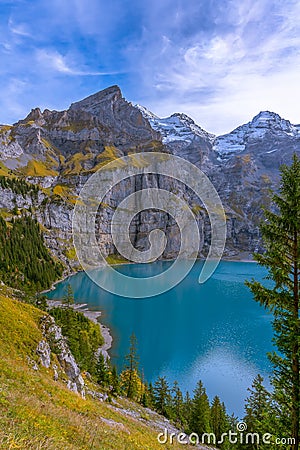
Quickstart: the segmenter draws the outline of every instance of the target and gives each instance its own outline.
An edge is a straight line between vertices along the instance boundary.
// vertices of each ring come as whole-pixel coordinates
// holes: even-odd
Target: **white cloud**
[[[10,18],[8,23],[8,27],[11,33],[12,33],[18,36],[27,37],[32,37],[32,35],[29,29],[27,24],[21,23],[17,24]]]
[[[36,57],[38,62],[42,68],[47,69],[51,69],[59,73],[72,76],[100,76],[112,74],[114,72],[102,72],[87,70],[80,70],[76,68],[77,64],[75,61],[72,65],[67,61],[67,57],[62,55],[56,51],[42,49],[38,49],[36,53]]]

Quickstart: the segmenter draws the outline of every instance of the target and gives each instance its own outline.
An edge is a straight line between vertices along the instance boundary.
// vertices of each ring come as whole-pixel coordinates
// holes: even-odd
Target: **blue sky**
[[[249,120],[261,110],[275,111],[293,123],[300,123],[300,2],[292,0],[170,0],[29,0],[0,0],[0,123],[12,123],[23,117],[35,106],[52,109],[65,109],[73,102],[113,84],[118,84],[127,100],[142,104],[161,117],[175,112],[185,112],[209,132],[224,133]]]

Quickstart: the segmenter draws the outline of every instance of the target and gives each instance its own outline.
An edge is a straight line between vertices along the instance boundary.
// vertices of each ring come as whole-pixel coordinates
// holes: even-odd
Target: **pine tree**
[[[62,301],[67,307],[69,307],[74,304],[74,294],[71,286],[69,282],[64,290],[66,291]]]
[[[91,343],[89,337],[89,333],[85,330],[80,330],[79,333],[78,346],[79,344],[79,362],[81,367],[85,370],[89,370],[91,366],[91,361],[93,356]]]
[[[148,399],[149,407],[152,409],[156,408],[155,407],[155,398],[154,389],[152,384],[150,381],[148,388]]]
[[[186,426],[185,427],[187,433],[191,433],[192,431],[191,427],[192,421],[192,400],[188,391],[187,391],[185,396],[184,399],[184,410],[183,408],[184,414],[184,418]]]
[[[183,396],[177,381],[175,381],[173,385],[172,391],[172,415],[176,424],[179,426],[183,426],[184,422],[184,407]]]
[[[142,395],[140,401],[141,405],[145,407],[151,407],[150,403],[150,399],[149,392],[148,384],[146,383],[147,382],[143,383],[143,390]]]
[[[127,362],[125,371],[122,373],[127,374],[126,381],[127,385],[126,394],[127,397],[132,399],[136,397],[137,389],[138,368],[137,342],[136,336],[133,332],[130,338],[130,342],[129,353],[125,357],[126,362]]]
[[[221,440],[221,435],[229,431],[230,426],[224,403],[221,402],[218,396],[214,396],[210,410],[210,423],[212,432],[215,434],[217,442]]]
[[[210,422],[210,407],[208,397],[201,381],[199,381],[194,392],[194,396],[192,400],[192,404],[191,421],[190,427],[193,432],[197,433],[199,437],[204,433],[208,433],[211,431]]]
[[[97,383],[101,384],[105,386],[109,383],[109,372],[108,367],[103,354],[101,351],[98,356],[95,369],[96,375]]]
[[[157,381],[155,382],[154,387],[155,408],[157,412],[163,415],[168,418],[170,417],[171,401],[171,396],[169,386],[167,381],[165,377],[159,377]]]
[[[245,420],[249,428],[251,428],[251,431],[256,431],[257,425],[262,423],[266,419],[266,415],[268,411],[270,403],[270,394],[267,390],[263,385],[263,378],[259,373],[254,379],[251,388],[247,388],[250,394],[248,398],[246,399],[245,408],[246,413]],[[252,418],[254,420],[249,420]],[[253,426],[250,424],[253,423]]]
[[[110,383],[112,387],[112,394],[117,395],[119,395],[120,390],[119,379],[119,378],[116,367],[114,366],[113,366],[111,371],[110,378]]]
[[[291,448],[297,450],[299,445],[300,391],[300,380],[299,371],[300,367],[299,334],[300,329],[299,312],[300,244],[300,160],[294,155],[292,166],[281,166],[281,181],[279,194],[273,194],[272,199],[275,211],[265,210],[266,221],[261,225],[261,229],[265,250],[264,254],[255,254],[255,259],[268,269],[269,274],[268,278],[274,281],[273,287],[268,288],[255,281],[247,283],[254,295],[255,300],[272,311],[274,315],[273,326],[275,333],[274,341],[279,351],[269,355],[274,366],[274,370],[272,382],[275,390],[275,397],[283,409],[290,408],[290,433],[295,441]],[[284,415],[281,420],[285,420]]]
[[[262,436],[263,434],[272,432],[272,426],[270,420],[271,413],[270,394],[267,390],[263,385],[263,380],[262,376],[258,374],[253,381],[252,386],[248,390],[250,394],[245,403],[245,408],[246,414],[243,420],[244,420],[247,425],[248,432],[254,433],[258,433]],[[264,448],[261,443],[258,448],[258,444],[253,444],[245,447],[251,449]]]

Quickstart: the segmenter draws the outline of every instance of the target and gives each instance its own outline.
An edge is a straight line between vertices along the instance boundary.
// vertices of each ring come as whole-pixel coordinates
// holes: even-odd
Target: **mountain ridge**
[[[70,113],[71,121],[79,110],[83,115],[84,111],[94,118],[97,117],[98,121],[92,121],[88,124],[87,116],[82,124],[82,129],[87,128],[93,128],[93,125],[111,126],[112,119],[112,115],[120,106],[119,102],[127,105],[131,108],[129,117],[133,115],[134,110],[136,113],[136,121],[139,125],[143,124],[149,130],[141,116],[149,123],[152,129],[160,134],[162,138],[162,142],[166,144],[173,141],[181,141],[191,142],[195,135],[208,140],[213,146],[214,151],[221,154],[229,154],[234,152],[235,150],[240,151],[246,147],[236,141],[251,138],[262,138],[264,131],[274,132],[278,131],[294,137],[300,137],[300,125],[294,125],[288,120],[284,119],[277,113],[270,111],[261,111],[248,122],[243,124],[224,134],[218,135],[211,133],[204,129],[185,113],[174,113],[169,116],[163,118],[159,117],[143,106],[138,104],[134,105],[124,99],[120,87],[116,85],[114,85],[92,94],[81,100],[72,103],[67,110],[59,111],[46,109],[42,112],[39,107],[33,108],[27,116],[14,124],[12,126],[16,126],[29,123],[33,120],[32,126],[42,128],[46,121],[55,116],[58,120],[57,125],[67,128],[69,124],[65,114]],[[115,117],[120,123],[124,117]],[[0,125],[1,128],[6,127],[10,127],[11,125]],[[258,133],[257,130],[265,130]],[[107,115],[103,114],[104,109]],[[140,116],[136,111],[142,115]]]
[[[270,204],[269,188],[278,189],[280,164],[290,164],[293,153],[300,153],[300,133],[297,127],[273,112],[262,111],[249,122],[224,135],[215,136],[204,130],[185,114],[177,112],[162,120],[144,107],[135,106],[124,98],[119,86],[112,86],[74,103],[67,110],[59,111],[35,108],[23,119],[12,125],[0,126],[0,176],[21,178],[40,187],[40,192],[36,199],[16,195],[8,189],[0,189],[0,214],[10,214],[15,205],[22,210],[32,209],[45,231],[47,244],[52,252],[70,267],[78,267],[72,246],[72,211],[80,190],[91,174],[107,163],[121,156],[143,152],[163,152],[181,157],[196,165],[209,177],[220,195],[227,217],[227,237],[225,256],[236,258],[249,258],[252,252],[262,250],[258,225],[263,215],[261,206]],[[126,196],[146,185],[178,192],[195,212],[203,243],[199,256],[206,256],[209,247],[210,237],[209,220],[199,199],[195,198],[179,184],[159,176],[141,175],[138,179],[115,188],[105,201],[106,207],[99,214],[99,231],[102,237],[100,243],[106,255],[114,254],[114,247],[109,234],[109,224],[116,204]],[[156,223],[170,238],[163,257],[175,259],[178,249],[179,237],[175,225],[170,218],[159,213],[144,211],[132,222],[131,231],[137,247],[142,250],[147,247],[148,235]]]

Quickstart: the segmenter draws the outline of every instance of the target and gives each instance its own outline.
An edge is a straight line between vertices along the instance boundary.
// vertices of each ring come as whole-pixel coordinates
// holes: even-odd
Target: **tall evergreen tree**
[[[104,385],[104,386],[108,384],[109,380],[109,370],[103,354],[101,351],[98,356],[95,369],[97,382],[100,384]]]
[[[153,409],[154,409],[155,405],[155,398],[154,389],[152,384],[150,381],[148,388],[149,407]]]
[[[125,357],[126,363],[126,367],[125,372],[128,374],[127,379],[127,383],[126,396],[132,399],[136,396],[136,385],[138,373],[138,362],[137,345],[137,341],[136,337],[134,333],[130,336],[130,342],[129,353]]]
[[[215,434],[217,442],[220,441],[222,434],[228,432],[230,426],[224,403],[221,402],[218,396],[215,396],[212,402],[210,413],[210,423],[212,432]]]
[[[112,394],[117,395],[119,395],[120,391],[119,378],[117,370],[115,366],[113,366],[111,371],[110,378],[110,383],[112,387]]]
[[[185,396],[184,399],[184,419],[186,424],[185,427],[187,433],[191,433],[192,431],[191,427],[192,421],[192,400],[188,391],[187,391]]]
[[[152,403],[151,402],[149,392],[149,388],[147,382],[143,383],[143,391],[141,397],[140,402],[142,406],[150,408],[154,406],[150,404]]]
[[[179,426],[183,426],[185,421],[184,420],[184,405],[183,396],[177,381],[175,381],[171,392],[172,394],[172,415],[176,424]]]
[[[170,389],[167,381],[165,377],[163,376],[164,377],[159,377],[154,386],[155,408],[157,412],[163,415],[168,418],[170,417],[171,402],[171,398]]]
[[[67,307],[69,307],[74,304],[74,295],[73,290],[70,284],[71,283],[68,283],[65,289],[65,294],[62,301]]]
[[[204,433],[208,433],[211,431],[210,422],[210,407],[208,397],[205,389],[203,385],[202,381],[199,381],[194,392],[194,396],[192,402],[191,422],[190,427],[193,432],[197,433],[199,437]]]
[[[275,332],[274,340],[280,354],[275,352],[269,356],[274,366],[273,384],[278,401],[284,409],[287,405],[290,409],[290,433],[296,442],[290,447],[295,450],[299,447],[300,391],[300,382],[299,371],[300,367],[299,336],[300,327],[299,316],[299,287],[300,265],[300,160],[294,155],[292,166],[281,166],[281,181],[279,194],[273,194],[272,198],[275,211],[265,210],[266,221],[261,225],[261,229],[265,250],[264,254],[255,254],[255,259],[268,269],[269,274],[268,278],[272,279],[274,284],[271,288],[265,287],[261,283],[254,281],[247,283],[254,295],[254,299],[274,313],[273,327]]]
[[[92,360],[94,363],[94,357],[90,340],[90,338],[89,334],[87,330],[80,330],[79,333],[78,340],[79,352],[80,356],[79,361],[82,367],[86,367],[85,368],[91,367]]]
[[[247,425],[248,432],[259,433],[261,436],[266,433],[270,433],[272,431],[271,427],[272,427],[270,419],[271,415],[270,394],[264,386],[263,383],[263,378],[258,374],[253,381],[252,387],[248,389],[250,396],[246,399],[245,408],[246,414],[244,420]],[[258,448],[258,444],[249,444],[247,448],[254,449],[259,448],[263,448],[261,443]]]

